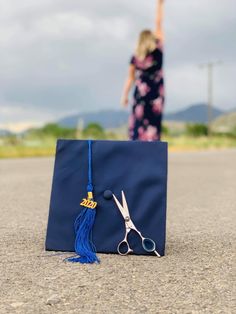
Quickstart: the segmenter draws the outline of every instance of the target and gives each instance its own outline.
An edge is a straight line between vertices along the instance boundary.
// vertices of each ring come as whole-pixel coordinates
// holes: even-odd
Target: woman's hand
[[[124,95],[121,99],[121,105],[126,108],[127,106],[128,108],[129,102],[128,96]]]
[[[132,63],[129,67],[129,71],[128,76],[125,82],[124,88],[122,94],[121,100],[121,104],[123,107],[127,107],[129,104],[129,94],[130,90],[132,87],[135,80],[135,67]]]

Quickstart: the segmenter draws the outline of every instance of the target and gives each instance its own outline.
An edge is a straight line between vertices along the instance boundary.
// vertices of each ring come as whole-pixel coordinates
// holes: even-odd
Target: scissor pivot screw
[[[127,216],[125,219],[125,221],[128,221],[126,222],[130,221],[130,217]]]

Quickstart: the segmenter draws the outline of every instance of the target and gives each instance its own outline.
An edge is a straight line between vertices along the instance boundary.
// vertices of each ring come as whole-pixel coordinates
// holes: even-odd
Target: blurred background
[[[121,93],[128,66],[139,32],[144,28],[154,29],[156,0],[100,0],[95,2],[86,0],[43,0],[39,1],[25,0],[0,0],[0,157],[45,156],[54,154],[56,138],[127,139],[127,124],[129,112],[120,106]],[[219,149],[236,146],[236,100],[235,86],[236,64],[236,43],[235,39],[236,25],[236,0],[165,0],[165,64],[166,96],[163,140],[167,140],[172,151],[212,149]]]

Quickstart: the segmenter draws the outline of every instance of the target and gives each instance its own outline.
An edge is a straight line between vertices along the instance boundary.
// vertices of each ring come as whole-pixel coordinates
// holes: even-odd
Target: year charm
[[[91,200],[87,199],[84,198],[80,204],[81,206],[93,209],[96,208],[97,204],[98,203]]]

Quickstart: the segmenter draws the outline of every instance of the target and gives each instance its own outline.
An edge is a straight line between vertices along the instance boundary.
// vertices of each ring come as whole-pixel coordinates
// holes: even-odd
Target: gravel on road
[[[59,254],[55,252],[44,252],[44,245],[54,160],[50,158],[43,158],[0,160],[0,304],[0,313],[163,313],[236,313],[233,261],[235,257],[236,222],[236,150],[227,150],[218,152],[171,153],[169,159],[168,204],[167,239],[166,256],[160,259],[153,256],[136,256],[100,255],[101,265],[87,265],[64,263],[63,259],[71,254]]]

